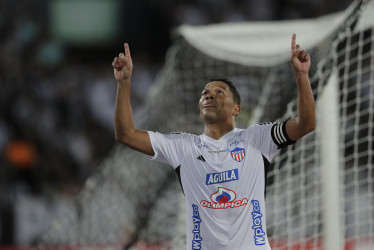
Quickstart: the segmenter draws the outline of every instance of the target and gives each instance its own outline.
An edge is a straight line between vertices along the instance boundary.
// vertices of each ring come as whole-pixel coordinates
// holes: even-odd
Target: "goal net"
[[[140,128],[164,133],[182,131],[199,134],[203,133],[203,124],[199,117],[198,101],[201,90],[211,78],[224,77],[232,80],[239,90],[242,98],[242,110],[236,121],[238,127],[243,128],[255,123],[273,121],[282,121],[296,116],[296,85],[289,61],[292,32],[297,34],[297,42],[311,54],[312,64],[309,76],[317,105],[317,130],[301,139],[294,145],[282,150],[274,159],[268,172],[266,196],[267,234],[273,249],[374,249],[374,175],[373,171],[374,95],[374,1],[354,1],[346,11],[335,14],[307,20],[212,25],[199,27],[182,26],[176,32],[173,44],[168,51],[165,64],[156,81],[142,110],[135,114],[135,122]],[[41,249],[48,246],[85,246],[100,249],[185,249],[186,218],[184,197],[177,176],[171,167],[150,160],[145,156],[121,145],[116,145],[100,167],[96,174],[89,178],[78,196],[59,213],[47,232],[41,235],[36,245]]]

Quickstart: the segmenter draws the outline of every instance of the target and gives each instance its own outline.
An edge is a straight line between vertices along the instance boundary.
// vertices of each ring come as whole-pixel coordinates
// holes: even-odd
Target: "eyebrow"
[[[226,91],[228,90],[224,87],[219,85],[218,85],[215,86],[218,87]],[[204,92],[207,88],[206,87],[203,89]]]

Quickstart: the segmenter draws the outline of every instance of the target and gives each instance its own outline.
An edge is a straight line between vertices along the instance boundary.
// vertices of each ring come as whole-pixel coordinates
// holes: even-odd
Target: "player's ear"
[[[237,104],[235,104],[234,111],[233,110],[233,115],[237,116],[237,114],[238,116],[241,110],[241,106]]]

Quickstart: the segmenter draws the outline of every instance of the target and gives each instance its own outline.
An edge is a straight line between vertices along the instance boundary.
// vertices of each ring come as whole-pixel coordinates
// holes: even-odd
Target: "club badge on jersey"
[[[231,156],[235,161],[240,162],[245,158],[245,149],[243,148],[236,147],[236,148],[230,151]]]

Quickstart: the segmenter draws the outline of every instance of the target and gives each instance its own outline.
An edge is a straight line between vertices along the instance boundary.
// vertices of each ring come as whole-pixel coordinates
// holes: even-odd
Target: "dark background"
[[[101,40],[89,36],[79,41],[73,40],[80,34],[67,37],[55,30],[53,6],[62,1],[33,0],[0,0],[0,205],[0,245],[23,245],[32,243],[32,237],[18,237],[22,223],[16,223],[17,196],[36,197],[72,197],[78,193],[83,183],[93,172],[115,143],[113,128],[113,115],[116,87],[111,65],[112,59],[122,51],[124,41],[130,44],[134,65],[132,102],[134,113],[140,108],[157,73],[163,65],[165,53],[171,44],[173,31],[181,24],[201,25],[228,22],[236,22],[312,18],[345,9],[352,2],[347,0],[230,0],[194,0],[190,1],[174,0],[145,0],[107,1],[116,6],[111,13],[91,12],[89,8],[80,10],[85,20],[76,20],[77,27],[87,19],[105,21],[111,17],[112,33]],[[88,6],[98,1],[77,1],[69,1],[74,11],[74,3]],[[69,10],[62,13],[67,19],[71,18]],[[83,28],[92,28],[89,21]],[[106,31],[97,29],[97,34]]]

